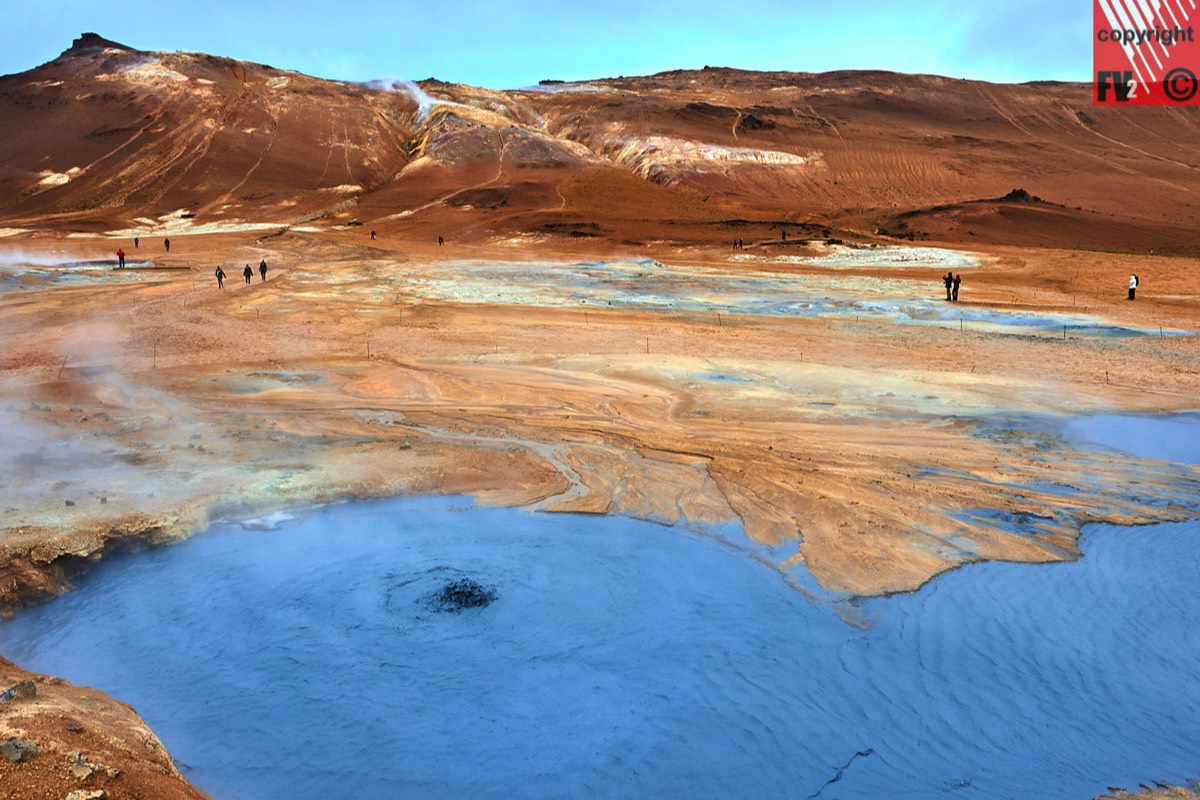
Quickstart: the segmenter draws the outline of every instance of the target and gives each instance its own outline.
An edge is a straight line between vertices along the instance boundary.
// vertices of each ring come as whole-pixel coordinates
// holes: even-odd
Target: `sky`
[[[84,30],[139,49],[199,51],[345,81],[436,78],[498,89],[526,87],[543,79],[578,80],[713,66],[812,72],[840,69],[879,69],[1006,82],[1090,79],[1092,5],[1084,0],[996,0],[988,4],[954,0],[823,0],[704,0],[678,1],[474,0],[361,0],[351,3],[303,0],[204,0],[200,2],[44,0],[5,0],[4,25],[0,33],[0,74],[20,72],[57,57]]]

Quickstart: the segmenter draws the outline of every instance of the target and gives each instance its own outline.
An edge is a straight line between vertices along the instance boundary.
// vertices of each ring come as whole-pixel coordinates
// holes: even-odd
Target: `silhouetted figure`
[[[961,281],[961,275],[959,274],[954,277],[952,284],[952,300],[957,301],[958,299],[959,289]]]
[[[370,233],[370,239],[372,240],[376,240],[376,232],[377,231],[373,230]]]
[[[268,266],[264,258],[259,265],[259,270],[262,281],[265,281],[268,269]]]
[[[215,276],[217,280],[219,288],[223,289],[223,282],[226,276],[222,268],[218,265],[215,271]]]
[[[123,249],[119,248],[117,252],[118,260],[118,268],[122,269],[125,268],[125,253]]]
[[[736,251],[738,248],[738,241],[739,240],[735,239],[732,242],[732,249]]]
[[[165,238],[167,239],[164,239],[164,245],[166,252],[169,252],[170,248],[170,242],[169,238]]]
[[[737,246],[739,250],[744,250],[744,241],[741,237],[737,241]]]
[[[952,297],[953,274],[949,272],[943,277],[943,281],[946,291],[946,301],[951,301]]]
[[[135,236],[134,241],[135,248],[136,250],[139,246],[140,238]]]
[[[781,238],[783,242],[787,242],[787,233],[784,229],[781,233]]]
[[[1135,300],[1135,294],[1139,281],[1136,274],[1131,274],[1129,282],[1128,295],[1128,300]]]
[[[250,284],[252,279],[253,271],[250,265],[246,263],[243,273],[246,284]]]
[[[439,235],[438,238],[438,246],[442,246],[444,245],[444,241],[443,237]]]

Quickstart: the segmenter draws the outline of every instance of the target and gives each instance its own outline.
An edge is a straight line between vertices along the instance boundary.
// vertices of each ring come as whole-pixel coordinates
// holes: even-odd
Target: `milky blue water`
[[[945,266],[932,261],[930,280],[922,281],[857,276],[763,272],[745,268],[727,269],[671,265],[647,259],[638,261],[567,263],[505,263],[459,262],[406,269],[399,265],[385,274],[408,295],[438,301],[519,305],[525,307],[611,308],[655,312],[771,316],[797,318],[866,319],[900,325],[928,325],[999,334],[1092,337],[1186,336],[1190,331],[1125,326],[1094,315],[945,302],[940,270]],[[873,266],[869,249],[861,263],[865,267]]]
[[[1200,523],[1190,522],[1131,528],[1091,526],[1082,538],[1083,559],[1054,565],[974,564],[943,575],[916,593],[853,602],[801,593],[730,530],[728,539],[623,519],[476,508],[460,498],[361,502],[314,509],[269,531],[224,525],[177,546],[109,560],[81,580],[77,591],[0,625],[0,652],[25,667],[101,688],[132,704],[158,733],[191,780],[218,798],[465,797],[1091,798],[1110,786],[1200,778]],[[456,614],[432,611],[425,599],[446,583],[467,576],[496,591],[495,603]]]
[[[861,602],[853,609],[870,627],[848,626],[836,607],[807,599],[746,551],[692,533],[623,519],[536,515],[516,510],[455,510],[450,500],[368,502],[316,510],[271,532],[223,527],[178,546],[111,561],[88,576],[77,591],[0,627],[0,651],[24,666],[104,689],[136,706],[197,784],[220,798],[577,795],[835,797],[1091,797],[1108,786],[1200,776],[1200,592],[1200,525],[1090,529],[1079,562],[1045,566],[982,564],[947,574],[915,594]],[[455,614],[431,612],[422,600],[446,580],[469,575],[499,594],[492,605]]]

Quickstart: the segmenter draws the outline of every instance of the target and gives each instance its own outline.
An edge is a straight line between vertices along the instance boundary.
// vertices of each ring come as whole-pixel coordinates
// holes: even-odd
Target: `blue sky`
[[[962,0],[882,1],[739,0],[552,2],[548,0],[457,0],[326,2],[306,0],[196,0],[189,2],[32,0],[7,4],[0,36],[0,74],[22,71],[56,57],[80,32],[91,31],[140,49],[202,51],[341,80],[432,77],[496,88],[518,88],[548,78],[569,80],[642,74],[708,65],[800,71],[875,69],[931,73],[1006,82],[1042,79],[1088,80],[1091,67],[1091,4],[1078,0],[1004,0],[976,4]]]

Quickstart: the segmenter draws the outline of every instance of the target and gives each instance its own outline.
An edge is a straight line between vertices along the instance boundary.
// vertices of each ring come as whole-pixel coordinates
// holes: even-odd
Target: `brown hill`
[[[522,234],[639,242],[650,238],[727,239],[748,226],[810,223],[802,233],[832,229],[954,241],[1185,251],[1200,248],[1195,115],[1184,109],[1094,109],[1088,85],[1060,83],[1009,85],[879,72],[759,73],[717,68],[572,84],[549,82],[527,90],[497,91],[441,82],[348,84],[203,54],[144,52],[87,33],[57,59],[30,71],[0,78],[0,225],[99,231],[133,228],[184,214],[197,225],[247,223],[284,226],[361,224],[394,232],[452,231],[461,238],[492,238]],[[978,202],[1001,196],[1017,185],[1054,203]]]

